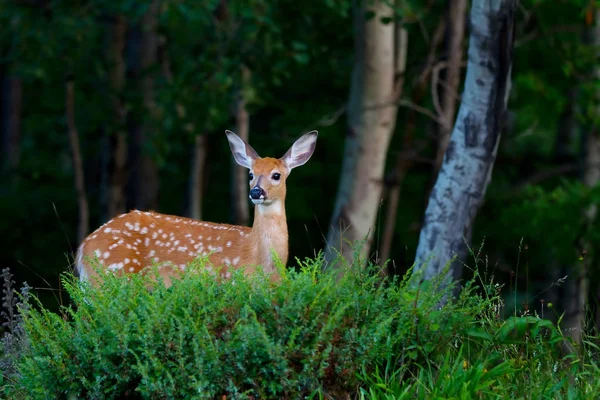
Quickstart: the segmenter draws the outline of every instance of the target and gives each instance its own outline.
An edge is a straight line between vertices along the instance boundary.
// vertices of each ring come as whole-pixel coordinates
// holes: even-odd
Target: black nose
[[[266,197],[265,195],[266,195],[265,191],[261,188],[257,186],[250,190],[249,194],[250,198],[256,200]]]

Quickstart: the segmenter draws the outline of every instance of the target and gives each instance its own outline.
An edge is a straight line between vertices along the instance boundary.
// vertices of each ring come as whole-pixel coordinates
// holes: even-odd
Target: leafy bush
[[[288,272],[280,284],[272,285],[264,276],[246,277],[238,273],[230,281],[219,282],[196,264],[184,280],[177,280],[169,290],[141,275],[126,277],[108,277],[102,287],[81,286],[70,277],[65,279],[65,286],[74,302],[59,315],[40,308],[31,308],[24,312],[24,327],[30,343],[28,350],[20,360],[16,390],[30,398],[60,397],[67,395],[92,398],[119,398],[125,396],[151,398],[213,398],[224,395],[233,398],[297,398],[319,392],[335,397],[357,392],[360,371],[370,371],[401,349],[408,360],[423,361],[428,354],[442,352],[474,324],[478,305],[465,296],[441,310],[436,306],[445,292],[435,289],[436,282],[427,283],[428,289],[419,288],[404,281],[383,286],[375,277],[350,274],[338,281],[333,274],[321,274],[321,260],[304,262],[299,272]]]
[[[217,280],[197,262],[185,277],[168,288],[146,276],[109,276],[99,288],[81,284],[68,275],[63,279],[74,304],[64,307],[60,316],[41,307],[21,307],[23,340],[10,370],[3,369],[6,396],[12,398],[224,398],[301,398],[305,397],[382,399],[415,398],[517,398],[530,395],[534,398],[586,398],[599,391],[597,349],[590,339],[584,347],[589,353],[560,353],[565,340],[551,322],[526,314],[500,320],[500,286],[475,284],[478,277],[464,285],[460,294],[441,309],[439,304],[453,288],[440,289],[439,281],[420,282],[415,278],[383,283],[372,274],[350,273],[339,279],[333,274],[321,272],[322,259],[304,261],[298,270],[286,273],[281,283],[274,285],[264,276],[245,277],[238,272],[228,281]]]

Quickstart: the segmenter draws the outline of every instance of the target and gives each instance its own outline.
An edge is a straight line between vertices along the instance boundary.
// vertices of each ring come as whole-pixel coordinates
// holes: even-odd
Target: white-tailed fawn
[[[98,273],[138,273],[156,265],[165,285],[170,286],[172,278],[181,274],[190,262],[199,257],[207,257],[210,264],[205,268],[215,268],[220,275],[227,278],[233,269],[243,268],[246,275],[253,274],[260,265],[274,283],[281,278],[274,263],[273,251],[285,265],[288,258],[288,232],[285,207],[286,181],[292,169],[305,164],[314,152],[318,132],[313,131],[301,136],[281,158],[260,157],[252,147],[231,131],[225,131],[235,160],[240,165],[250,170],[249,176],[250,186],[249,197],[255,206],[254,222],[252,227],[207,222],[152,212],[135,210],[111,219],[91,234],[81,243],[76,256],[76,271],[82,281],[88,280],[93,284],[98,284]]]

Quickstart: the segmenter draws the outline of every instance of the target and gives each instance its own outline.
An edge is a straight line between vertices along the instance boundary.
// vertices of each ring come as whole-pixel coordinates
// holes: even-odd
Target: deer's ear
[[[240,165],[251,170],[253,161],[260,157],[255,150],[248,144],[233,132],[226,130],[225,132],[227,136],[229,143],[231,151],[236,162]]]
[[[290,170],[306,163],[310,158],[315,150],[317,137],[319,133],[315,130],[305,134],[298,139],[296,141],[281,159]]]

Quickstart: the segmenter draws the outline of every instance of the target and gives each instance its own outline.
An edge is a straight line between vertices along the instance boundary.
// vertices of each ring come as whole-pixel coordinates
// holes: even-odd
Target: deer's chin
[[[251,199],[252,203],[255,205],[259,205],[268,206],[274,203],[275,202],[271,199],[267,198],[262,198],[264,199]]]

